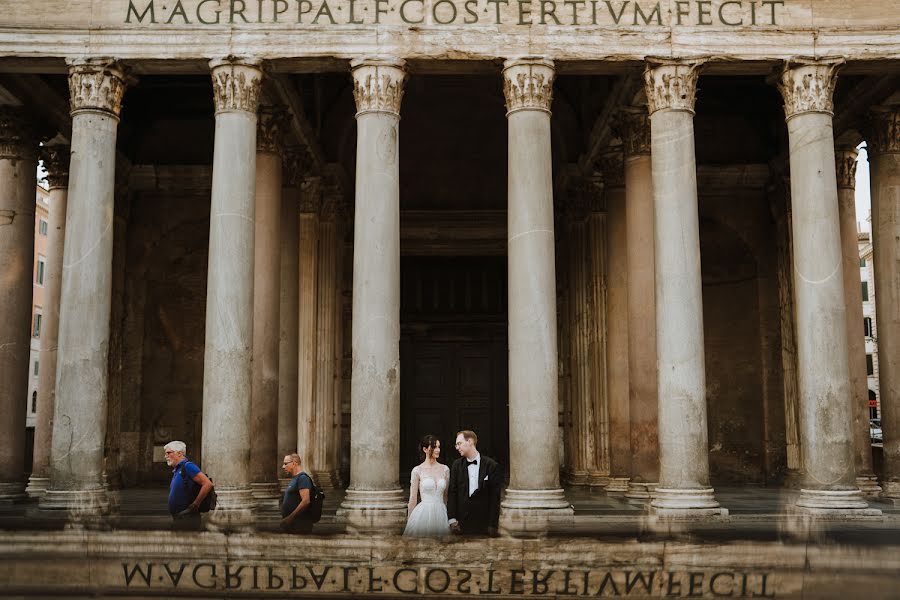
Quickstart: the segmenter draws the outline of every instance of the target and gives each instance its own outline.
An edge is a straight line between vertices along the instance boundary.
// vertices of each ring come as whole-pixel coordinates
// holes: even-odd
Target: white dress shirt
[[[478,489],[479,485],[478,479],[480,466],[480,453],[477,453],[473,460],[476,461],[476,464],[467,464],[468,480],[468,495],[470,496]],[[466,459],[468,463],[468,459]]]

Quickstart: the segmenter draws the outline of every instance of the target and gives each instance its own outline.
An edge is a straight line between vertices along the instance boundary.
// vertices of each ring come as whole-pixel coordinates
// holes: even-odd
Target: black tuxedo
[[[498,528],[502,477],[497,461],[480,454],[479,463],[478,487],[470,497],[468,492],[469,482],[467,459],[461,457],[452,463],[450,475],[450,486],[448,494],[448,518],[457,520],[463,533],[486,534],[489,527]]]

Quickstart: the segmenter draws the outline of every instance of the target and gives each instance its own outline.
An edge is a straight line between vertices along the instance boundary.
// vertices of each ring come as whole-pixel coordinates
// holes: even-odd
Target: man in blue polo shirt
[[[173,528],[180,529],[195,529],[200,527],[201,518],[199,508],[204,499],[213,488],[212,481],[201,471],[199,467],[186,458],[186,444],[181,441],[173,441],[165,445],[165,459],[168,466],[174,468],[168,498],[168,509],[174,520]]]

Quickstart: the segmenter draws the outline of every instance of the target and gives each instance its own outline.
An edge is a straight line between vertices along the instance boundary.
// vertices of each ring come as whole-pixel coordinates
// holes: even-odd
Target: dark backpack
[[[314,523],[319,522],[321,518],[325,497],[325,493],[322,489],[318,487],[310,477],[310,481],[313,486],[310,493],[311,497],[310,507],[305,511],[307,512],[301,517]]]
[[[201,503],[199,507],[199,513],[205,513],[215,509],[217,502],[215,487],[213,487]],[[191,483],[196,489],[192,495],[191,503],[199,493],[200,487],[186,476],[184,465],[183,463],[180,468],[182,483],[186,491]],[[212,478],[209,479],[212,483]]]

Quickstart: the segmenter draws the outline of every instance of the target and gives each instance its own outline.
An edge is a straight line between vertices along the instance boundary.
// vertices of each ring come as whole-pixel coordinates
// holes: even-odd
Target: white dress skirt
[[[446,465],[442,465],[444,472],[443,476],[436,477],[432,474],[425,474],[419,475],[419,467],[414,467],[411,479],[411,484],[418,480],[419,501],[409,516],[403,535],[411,537],[438,537],[450,534],[446,504],[444,500],[444,492],[448,484],[449,476],[449,469]]]

